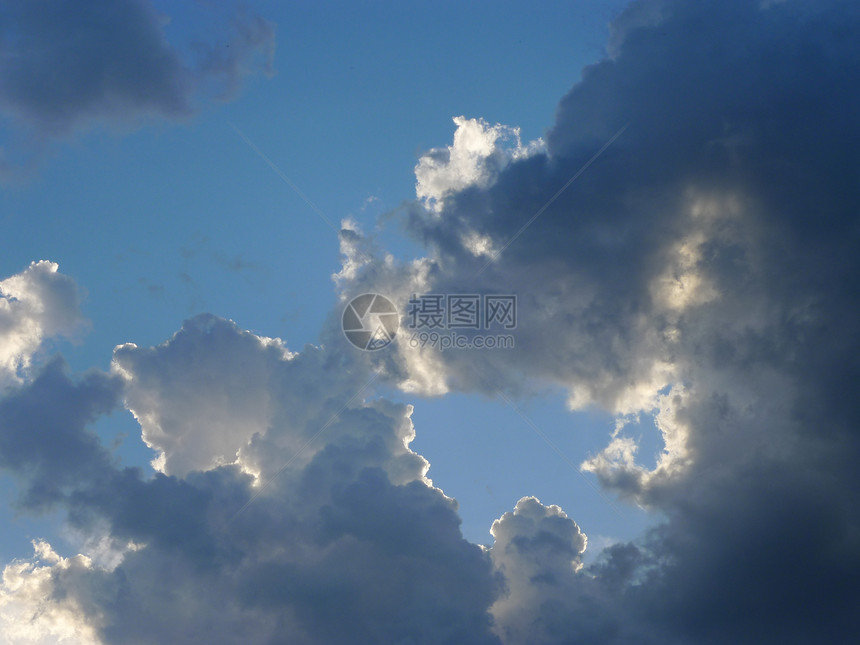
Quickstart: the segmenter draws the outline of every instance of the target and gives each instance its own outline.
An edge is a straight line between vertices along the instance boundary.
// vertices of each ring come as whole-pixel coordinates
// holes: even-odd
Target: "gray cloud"
[[[0,111],[10,118],[18,144],[6,164],[11,170],[16,162],[42,154],[48,142],[77,128],[91,127],[96,120],[136,125],[148,117],[180,118],[192,115],[207,96],[226,100],[236,93],[244,77],[259,70],[271,74],[274,45],[274,25],[244,10],[234,9],[219,43],[195,43],[180,47],[168,41],[165,34],[166,22],[146,0],[121,0],[107,3],[87,1],[72,4],[56,0],[14,1],[4,3],[0,13]]]
[[[47,603],[44,614],[81,633],[93,632],[101,642],[329,642],[497,643],[489,610],[499,586],[486,552],[462,538],[456,504],[425,478],[427,462],[407,448],[414,435],[408,406],[379,399],[366,400],[361,387],[371,377],[341,356],[308,346],[301,354],[289,353],[277,340],[257,337],[224,320],[205,315],[188,321],[173,338],[156,348],[118,347],[115,376],[97,372],[72,381],[57,362],[49,363],[35,379],[12,390],[0,405],[0,463],[27,484],[18,505],[31,511],[62,502],[68,512],[68,525],[79,533],[108,541],[113,556],[78,560],[48,559],[43,545],[32,562],[14,565],[24,582],[16,588],[0,589],[0,599],[25,605],[38,589],[58,600]],[[161,463],[170,473],[144,479],[138,470],[117,467],[85,425],[112,408],[124,394],[146,432],[157,426],[166,432],[146,435],[166,456]],[[39,633],[52,634],[50,619]],[[261,405],[262,417],[250,413]]]
[[[103,482],[92,480],[110,464],[109,456],[96,435],[85,428],[100,416],[111,411],[119,402],[120,382],[97,372],[85,375],[76,382],[69,379],[62,361],[55,358],[47,364],[33,381],[25,387],[12,389],[0,402],[0,466],[16,473],[23,481],[21,505],[37,509],[46,508],[65,500],[85,483],[92,485]]]
[[[859,407],[849,385],[857,381],[857,303],[860,184],[856,149],[860,48],[851,34],[860,26],[860,11],[844,3],[789,2],[761,4],[742,2],[636,2],[616,21],[610,57],[584,70],[582,81],[560,103],[556,122],[546,135],[546,150],[509,163],[491,178],[447,194],[443,207],[431,212],[416,204],[407,215],[412,233],[429,248],[428,257],[403,266],[376,260],[339,275],[339,288],[347,295],[370,290],[392,295],[402,307],[411,293],[516,293],[519,307],[515,350],[419,352],[402,343],[379,362],[404,389],[518,392],[550,382],[568,389],[573,407],[599,406],[618,415],[619,427],[606,449],[582,465],[617,494],[665,514],[667,521],[640,544],[609,548],[584,605],[566,605],[570,635],[585,628],[588,642],[849,642],[859,627],[848,606],[856,602],[858,511],[856,497]],[[667,447],[652,469],[639,463],[637,442],[623,428],[636,414],[653,415]],[[629,127],[521,236],[516,233],[611,137],[629,122]],[[348,259],[373,249],[371,242],[348,230],[342,239]],[[508,625],[512,634],[552,617],[537,610]],[[504,248],[498,259],[481,272],[494,250]]]
[[[587,583],[578,572],[582,566],[581,555],[585,550],[587,540],[575,522],[569,519],[558,506],[545,507],[536,498],[521,498],[513,512],[506,513],[494,523],[491,531],[495,540],[491,552],[494,567],[501,573],[506,587],[492,608],[497,625],[497,630],[505,643],[537,643],[580,642],[584,634],[576,625],[583,623],[572,609],[577,603],[583,585]]]
[[[737,2],[637,2],[616,22],[610,58],[589,68],[562,102],[545,144],[517,157],[486,148],[495,163],[435,152],[421,172],[434,208],[410,207],[409,228],[428,248],[428,256],[406,265],[390,261],[351,225],[342,232],[345,267],[336,280],[342,296],[376,290],[403,302],[413,292],[514,292],[520,297],[515,349],[505,352],[411,352],[402,344],[370,356],[346,345],[334,311],[320,347],[296,353],[212,316],[197,317],[157,348],[119,347],[113,373],[70,378],[56,361],[9,391],[0,405],[0,463],[24,482],[21,508],[66,505],[70,527],[107,541],[112,557],[61,559],[39,544],[34,560],[12,565],[0,597],[18,609],[43,600],[44,630],[89,630],[104,642],[489,643],[851,643],[860,631],[855,611],[860,576],[857,379],[858,179],[857,127],[860,11],[851,4],[786,2],[761,5]],[[581,565],[586,536],[561,509],[524,497],[492,527],[496,543],[488,551],[462,540],[455,504],[426,478],[427,461],[411,451],[411,407],[369,395],[373,371],[409,390],[520,391],[549,383],[568,388],[573,406],[599,406],[618,415],[619,425],[606,449],[583,463],[609,491],[658,511],[664,520],[638,541],[610,546],[588,567]],[[153,478],[115,466],[85,426],[123,397],[162,459]],[[643,465],[624,424],[637,414],[653,415],[667,447],[652,469]],[[480,268],[628,121],[626,132],[482,273]],[[479,179],[455,176],[461,167]]]

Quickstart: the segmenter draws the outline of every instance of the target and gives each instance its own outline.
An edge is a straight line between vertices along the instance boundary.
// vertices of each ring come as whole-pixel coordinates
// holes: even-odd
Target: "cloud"
[[[857,252],[858,156],[852,144],[860,98],[855,78],[860,70],[860,49],[851,34],[860,24],[860,11],[839,2],[712,3],[636,2],[615,21],[610,57],[585,69],[581,80],[562,100],[544,150],[508,163],[489,181],[449,190],[440,206],[415,204],[406,215],[412,234],[429,249],[426,257],[406,264],[389,261],[356,231],[342,239],[347,249],[370,249],[375,257],[336,283],[344,297],[367,291],[391,295],[403,312],[410,294],[517,294],[518,316],[514,349],[501,351],[415,349],[403,341],[375,362],[405,390],[520,394],[549,384],[567,388],[571,408],[597,406],[618,416],[608,448],[585,459],[583,466],[611,491],[660,513],[666,521],[639,544],[611,546],[600,573],[631,570],[626,581],[611,585],[569,612],[585,623],[591,615],[615,616],[588,642],[802,642],[819,639],[842,641],[859,627],[846,607],[858,597],[848,590],[858,575],[856,489],[860,409],[848,386],[857,380],[858,308],[852,290],[860,275]],[[640,461],[638,440],[626,426],[635,419],[653,419],[665,446],[652,468]],[[593,155],[628,123],[627,129],[597,157]],[[808,515],[800,539],[795,521]]]
[[[376,290],[402,304],[414,293],[513,293],[519,297],[515,348],[506,352],[413,350],[402,342],[370,355],[348,345],[333,311],[322,334],[324,345],[296,352],[214,316],[196,317],[158,347],[120,346],[111,372],[69,376],[59,360],[18,378],[0,403],[0,465],[19,479],[21,510],[64,506],[71,529],[111,548],[105,561],[52,557],[43,545],[33,561],[15,564],[3,600],[19,588],[18,604],[5,604],[14,625],[39,602],[47,623],[32,623],[45,638],[60,620],[94,631],[101,642],[492,643],[849,643],[860,631],[856,611],[860,575],[857,376],[858,188],[857,126],[860,10],[842,3],[734,3],[637,2],[617,20],[609,58],[590,67],[561,103],[545,149],[496,161],[497,126],[463,121],[462,139],[425,157],[417,202],[407,212],[409,230],[428,247],[427,257],[400,264],[348,222],[340,235],[346,262],[335,281],[340,298]],[[456,503],[428,480],[427,462],[408,447],[414,435],[410,406],[375,396],[373,385],[380,382],[427,394],[454,390],[517,394],[552,384],[568,389],[571,407],[598,406],[618,416],[608,447],[583,462],[608,490],[653,510],[661,521],[637,541],[613,543],[585,567],[585,533],[565,511],[527,496],[493,525],[494,544],[488,550],[466,542],[460,534]],[[115,464],[89,427],[122,400],[135,412],[146,440],[161,454],[153,477]],[[651,418],[666,445],[652,469],[642,464],[629,423]],[[563,193],[558,193],[626,123],[631,125]],[[557,194],[555,201],[526,229],[518,231]]]
[[[25,588],[39,589],[46,616],[74,610],[78,623],[96,631],[98,642],[327,642],[497,643],[489,611],[497,586],[488,555],[462,538],[456,504],[426,478],[427,462],[407,447],[414,437],[410,406],[370,397],[365,388],[373,375],[338,354],[311,347],[292,354],[278,340],[258,337],[225,320],[206,315],[188,321],[172,339],[155,348],[117,347],[113,375],[99,372],[72,378],[58,361],[49,362],[35,378],[12,389],[0,405],[0,466],[17,476],[22,492],[17,506],[30,511],[63,505],[72,534],[85,536],[82,546],[102,554],[81,554],[73,571],[36,559],[11,565]],[[162,454],[163,471],[148,479],[138,470],[118,466],[88,428],[100,413],[106,413],[124,396],[140,421],[146,437]],[[19,594],[16,607],[33,607],[35,594]],[[36,622],[32,630],[47,639],[52,626]],[[17,623],[23,610],[10,608],[5,619]]]
[[[567,622],[580,622],[564,617],[573,593],[581,583],[578,573],[582,566],[581,556],[586,547],[587,539],[578,526],[558,506],[544,506],[535,497],[524,497],[518,501],[513,512],[508,512],[494,522],[491,532],[495,541],[490,551],[494,567],[502,574],[506,584],[505,591],[492,607],[499,634],[505,644],[524,643],[558,643],[565,639],[576,640]]]
[[[482,119],[467,119],[463,116],[453,117],[456,128],[453,144],[444,148],[433,149],[422,155],[415,169],[417,196],[431,212],[443,209],[445,196],[462,190],[470,186],[486,188],[510,161],[527,157],[542,149],[543,142],[538,140],[522,146],[519,129],[499,124],[491,125]]]
[[[259,70],[271,74],[274,45],[274,26],[257,15],[234,8],[221,26],[222,42],[178,45],[167,39],[168,19],[158,14],[147,0],[123,0],[107,4],[89,1],[70,4],[57,0],[34,2],[14,0],[4,3],[0,16],[0,113],[8,118],[15,138],[7,166],[23,165],[29,157],[39,157],[50,142],[77,129],[88,129],[99,121],[137,125],[150,116],[172,119],[190,116],[198,109],[201,98],[230,99],[238,90],[244,77]]]
[[[159,347],[142,348],[129,344],[116,348],[113,368],[127,380],[125,392],[126,404],[141,424],[143,441],[160,453],[155,464],[158,470],[182,476],[194,470],[208,470],[220,464],[235,464],[238,450],[257,433],[266,433],[276,401],[272,401],[267,386],[271,374],[294,357],[277,339],[262,339],[249,333],[237,333],[233,325],[212,317],[201,317],[189,321],[175,337]]]
[[[99,478],[110,464],[110,457],[95,434],[87,430],[88,425],[117,406],[121,389],[118,380],[95,371],[73,380],[67,374],[66,366],[59,357],[47,363],[30,383],[7,389],[6,396],[0,400],[0,467],[13,473],[19,478],[20,505],[31,510],[43,510],[68,501],[79,488],[104,484]]]
[[[2,629],[2,643],[7,644],[48,645],[59,643],[71,645],[88,645],[97,641],[96,631],[74,598],[53,598],[57,578],[73,575],[77,571],[91,569],[92,563],[87,557],[80,555],[70,558],[60,558],[45,541],[34,541],[34,558],[29,561],[15,561],[5,566],[0,584],[0,625]]]
[[[58,264],[43,260],[31,264],[24,272],[0,280],[0,387],[18,382],[29,369],[34,358],[47,339],[55,337],[72,337],[86,325],[80,310],[80,293],[73,279],[58,272]]]

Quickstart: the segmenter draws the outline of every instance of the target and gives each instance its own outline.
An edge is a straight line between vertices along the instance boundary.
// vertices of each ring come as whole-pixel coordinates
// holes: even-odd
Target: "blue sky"
[[[860,11],[845,3],[640,0],[551,3],[329,3],[113,1],[109,3],[13,2],[0,9],[0,518],[0,643],[484,643],[497,645],[853,642],[857,635],[858,542],[856,400],[858,233],[857,129]],[[412,348],[405,317],[394,343],[370,353],[354,347],[340,329],[344,306],[362,292],[383,294],[403,312],[415,294],[515,294],[518,323],[508,350]]]
[[[293,347],[314,341],[332,298],[330,275],[340,267],[335,233],[241,141],[230,125],[238,126],[337,226],[348,215],[372,226],[376,218],[414,197],[414,166],[420,153],[451,142],[453,116],[461,114],[520,126],[526,139],[538,138],[551,122],[559,96],[578,78],[580,67],[599,56],[611,13],[607,5],[558,8],[543,15],[478,4],[462,7],[440,4],[422,10],[347,3],[324,8],[266,6],[266,17],[279,26],[274,77],[251,76],[239,96],[227,103],[203,103],[198,114],[177,123],[152,120],[139,128],[97,124],[60,142],[36,174],[7,186],[3,196],[4,218],[16,226],[18,244],[3,254],[4,271],[14,272],[37,256],[55,258],[88,289],[87,313],[96,326],[81,366],[95,362],[130,333],[141,342],[158,342],[183,317],[205,310],[238,319],[248,315],[247,327],[285,338]],[[204,7],[190,4],[172,12],[164,35],[186,46],[209,14]],[[56,213],[35,240],[27,239],[32,213]],[[390,223],[392,243],[402,245],[403,253],[418,253]]]

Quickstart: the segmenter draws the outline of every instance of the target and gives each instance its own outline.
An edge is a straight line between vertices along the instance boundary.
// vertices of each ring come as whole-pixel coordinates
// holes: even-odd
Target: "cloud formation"
[[[578,526],[557,506],[544,506],[535,497],[525,497],[519,500],[513,512],[508,512],[494,522],[491,532],[495,541],[491,550],[492,563],[505,582],[505,590],[492,607],[496,628],[504,643],[556,643],[568,639],[574,640],[575,629],[571,632],[569,622],[577,622],[569,612],[571,602],[581,585],[579,572],[582,567],[581,555],[585,551],[587,539]]]
[[[844,3],[646,2],[636,2],[616,21],[608,58],[588,68],[561,104],[544,149],[496,158],[503,127],[461,119],[453,146],[430,152],[417,166],[418,200],[407,213],[410,231],[428,247],[428,256],[405,264],[386,256],[352,224],[341,232],[345,263],[335,282],[342,297],[375,290],[403,303],[413,293],[517,293],[516,348],[503,352],[413,350],[401,343],[371,355],[347,345],[334,311],[319,346],[292,353],[277,339],[259,337],[213,315],[196,316],[159,347],[119,346],[110,373],[69,374],[59,359],[19,374],[20,359],[36,350],[7,352],[16,375],[0,404],[0,465],[19,479],[21,510],[67,509],[69,526],[110,552],[110,557],[61,557],[39,542],[33,560],[8,564],[0,594],[0,619],[38,639],[65,632],[107,643],[215,642],[376,643],[848,643],[856,641],[860,556],[857,458],[858,306],[854,287],[860,282],[857,131],[860,9]],[[493,525],[493,547],[483,549],[462,539],[456,504],[427,478],[428,462],[412,451],[411,406],[372,396],[376,381],[430,394],[450,390],[517,393],[549,383],[567,388],[572,407],[598,406],[618,416],[608,447],[582,464],[611,492],[656,511],[663,520],[636,542],[614,544],[584,567],[585,534],[562,509],[525,496]],[[145,441],[159,452],[154,476],[118,466],[90,429],[94,420],[123,403],[136,414]],[[625,427],[639,416],[653,417],[666,447],[652,468],[638,460],[638,443]],[[29,349],[68,325],[52,327],[9,298],[10,321],[31,320],[41,330]],[[557,192],[627,123],[629,128],[562,193]],[[47,278],[33,268],[26,284]],[[530,227],[521,227],[558,195]],[[41,617],[22,627],[21,616]]]
[[[450,390],[517,393],[547,383],[566,387],[572,408],[597,406],[617,415],[618,423],[606,449],[583,463],[609,491],[665,514],[667,521],[640,544],[608,549],[604,572],[629,570],[627,581],[605,598],[607,615],[627,622],[589,637],[590,642],[626,642],[621,634],[635,634],[634,642],[802,642],[823,638],[843,642],[859,629],[847,608],[857,595],[847,591],[857,578],[857,516],[856,432],[860,411],[848,384],[857,381],[857,299],[851,295],[860,275],[857,252],[860,160],[852,144],[860,96],[855,79],[860,71],[860,48],[850,34],[860,26],[860,11],[843,3],[651,2],[634,2],[615,24],[608,58],[583,70],[583,78],[560,103],[555,124],[546,135],[546,150],[497,168],[492,179],[449,193],[440,209],[415,206],[408,215],[412,234],[428,247],[428,257],[406,264],[371,260],[338,285],[345,294],[373,291],[391,295],[403,309],[412,293],[516,293],[519,299],[515,347],[509,351],[436,351],[401,343],[379,363],[404,389],[436,393]],[[666,447],[653,468],[642,464],[628,422],[653,417]],[[353,231],[343,237],[348,257],[354,247],[373,253],[372,244]],[[798,514],[813,517],[802,540],[793,527]],[[591,608],[570,609],[584,625],[599,612]],[[501,255],[475,253],[474,238]],[[595,159],[593,155],[627,125],[622,134]]]
[[[25,271],[0,281],[0,391],[5,386],[19,381],[29,369],[34,356],[42,347],[46,339],[57,337],[72,337],[84,327],[86,322],[80,311],[80,293],[73,279],[58,272],[58,264],[43,260],[31,263]]]
[[[149,117],[178,118],[190,116],[198,109],[201,98],[212,97],[226,99],[235,95],[244,77],[259,70],[271,74],[275,39],[273,25],[256,15],[234,7],[225,24],[219,25],[224,34],[221,42],[178,45],[167,39],[168,18],[157,13],[148,0],[122,0],[109,3],[86,1],[72,4],[58,0],[11,0],[0,9],[0,113],[9,119],[12,146],[10,159],[0,159],[9,171],[43,150],[52,141],[77,129],[91,128],[97,121],[135,125]]]
[[[491,125],[482,119],[467,119],[463,116],[453,117],[456,128],[452,145],[430,150],[421,157],[415,169],[417,196],[431,212],[443,209],[445,196],[458,192],[470,186],[486,188],[510,161],[527,157],[542,149],[543,143],[540,139],[523,146],[519,129],[499,124]]]
[[[22,490],[17,505],[27,511],[65,506],[70,527],[93,542],[108,540],[115,555],[101,563],[85,558],[51,561],[42,545],[33,560],[8,564],[6,620],[13,621],[36,602],[47,603],[46,617],[78,611],[81,630],[94,629],[99,642],[327,642],[495,643],[489,611],[497,584],[488,555],[462,538],[456,504],[426,479],[427,462],[407,448],[414,436],[410,406],[363,397],[373,374],[353,368],[344,356],[308,346],[300,355],[287,351],[278,340],[258,337],[225,320],[206,315],[188,321],[172,339],[156,348],[117,347],[114,375],[97,372],[70,378],[59,361],[50,361],[32,381],[13,388],[0,405],[0,465],[17,476]],[[147,480],[139,470],[118,467],[87,426],[123,399],[140,420],[146,440],[163,453],[157,464],[165,471]],[[50,619],[38,631],[46,638],[59,619]],[[64,601],[44,601],[44,593]]]
[[[90,568],[93,564],[87,556],[80,555],[70,558],[61,558],[45,541],[34,541],[35,554],[32,561],[18,561],[9,564],[4,568],[0,585],[0,623],[2,627],[3,643],[26,643],[30,645],[51,645],[58,643],[73,645],[84,645],[97,642],[98,638],[85,613],[73,598],[54,598],[55,580],[70,571]]]

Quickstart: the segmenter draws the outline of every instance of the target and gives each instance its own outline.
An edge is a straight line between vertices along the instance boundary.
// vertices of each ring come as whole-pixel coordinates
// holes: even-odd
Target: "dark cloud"
[[[845,2],[637,2],[615,22],[609,58],[589,68],[562,102],[545,144],[499,151],[495,142],[510,130],[462,119],[462,137],[422,166],[420,182],[432,211],[416,203],[409,211],[409,229],[428,246],[429,256],[403,266],[384,256],[350,224],[341,236],[346,262],[336,281],[343,296],[377,290],[403,303],[411,293],[517,293],[516,349],[508,351],[411,351],[404,342],[369,356],[347,345],[333,312],[323,348],[306,347],[300,354],[213,316],[196,317],[159,347],[119,346],[112,373],[69,378],[57,362],[10,391],[0,404],[0,463],[23,482],[22,508],[66,505],[70,526],[107,545],[87,557],[62,559],[40,542],[34,560],[10,564],[0,588],[1,616],[39,614],[39,634],[73,633],[112,643],[188,642],[405,643],[851,643],[857,640],[860,533],[857,384],[860,168],[857,140],[860,9]],[[550,383],[569,388],[572,406],[600,406],[619,417],[608,447],[583,463],[609,491],[653,509],[663,520],[638,541],[611,545],[588,567],[582,563],[586,537],[565,511],[526,497],[494,524],[490,550],[463,541],[455,504],[426,478],[427,461],[411,451],[411,407],[370,396],[371,383],[383,378],[425,393],[448,389],[516,392]],[[154,477],[116,466],[85,426],[122,398],[139,419],[145,439],[160,453]],[[637,415],[651,415],[666,444],[653,469],[638,462],[636,441],[624,428]],[[520,236],[517,231],[626,124],[628,128]],[[456,148],[466,138],[475,157]]]
[[[180,118],[193,114],[204,97],[230,98],[237,92],[244,77],[256,71],[272,72],[275,26],[256,15],[236,8],[222,28],[223,38],[217,43],[196,42],[181,46],[169,41],[166,35],[167,17],[159,15],[147,0],[89,1],[70,3],[59,0],[13,0],[0,7],[0,107],[24,147],[18,156],[23,158],[36,154],[49,140],[66,134],[75,128],[91,126],[96,120],[135,124],[148,117]]]
[[[37,377],[26,387],[12,388],[0,403],[0,466],[16,473],[22,482],[21,505],[40,509],[68,499],[69,495],[106,468],[110,462],[108,453],[101,445],[97,436],[85,429],[97,418],[113,410],[119,402],[120,381],[97,372],[85,375],[76,382],[68,378],[63,361],[56,359],[48,363]]]
[[[616,21],[610,57],[590,67],[561,103],[545,147],[447,195],[441,209],[410,209],[410,230],[432,251],[426,259],[404,266],[374,262],[341,275],[342,291],[391,293],[402,307],[410,293],[517,293],[519,312],[515,350],[416,352],[403,343],[380,362],[406,389],[516,391],[549,381],[567,388],[574,407],[597,405],[619,415],[619,428],[606,449],[583,464],[609,489],[666,515],[667,521],[642,544],[610,548],[584,603],[564,605],[571,634],[609,618],[587,636],[588,642],[851,642],[860,630],[850,608],[859,599],[852,589],[858,576],[857,431],[860,409],[850,387],[857,381],[858,321],[860,158],[852,142],[858,137],[860,49],[853,35],[860,26],[860,11],[851,3],[636,2]],[[635,439],[624,432],[623,423],[641,414],[653,416],[667,446],[653,469],[639,464]],[[520,228],[625,125],[627,129],[519,236]],[[506,629],[524,635],[527,625],[553,620],[539,604]],[[346,252],[370,245],[344,236]],[[488,267],[489,249],[505,249]]]
[[[26,483],[20,506],[33,511],[58,502],[66,506],[69,527],[107,543],[102,559],[51,560],[46,545],[20,572],[21,584],[0,590],[3,603],[27,605],[28,595],[57,598],[42,611],[47,617],[36,633],[46,635],[55,623],[110,643],[278,642],[317,643],[394,642],[425,643],[497,643],[489,610],[499,585],[487,553],[462,538],[456,503],[425,479],[427,462],[407,448],[412,438],[411,407],[360,395],[371,374],[344,369],[343,357],[308,346],[301,354],[289,353],[278,340],[257,337],[224,320],[205,315],[187,322],[173,338],[156,348],[118,347],[114,376],[96,372],[73,382],[57,362],[49,363],[35,379],[11,392],[0,405],[0,464]],[[86,426],[124,397],[143,425],[144,435],[165,456],[156,464],[172,472],[145,479],[139,470],[118,467]]]
[[[784,323],[798,323],[806,306],[796,288],[820,301],[850,265],[858,230],[853,214],[858,192],[856,156],[847,133],[855,128],[857,51],[849,26],[857,22],[856,10],[845,5],[780,3],[763,10],[747,2],[686,6],[660,3],[662,12],[673,17],[653,27],[626,30],[615,57],[585,69],[584,78],[560,104],[557,122],[547,135],[547,152],[508,164],[489,188],[469,187],[452,196],[440,214],[413,209],[411,225],[417,237],[436,251],[426,269],[430,287],[459,292],[501,288],[519,293],[520,319],[516,352],[471,354],[462,362],[498,364],[500,376],[511,375],[505,386],[517,387],[511,364],[530,374],[537,372],[582,392],[582,400],[598,399],[610,405],[636,382],[649,379],[655,359],[675,360],[667,342],[687,320],[689,329],[757,334],[756,343],[767,336],[760,321],[761,293],[781,306]],[[499,250],[612,135],[629,123],[622,136],[478,277],[489,256],[474,254],[464,242],[473,232],[486,237]],[[375,265],[364,286],[403,282],[402,270],[385,277]],[[475,386],[469,369],[451,369],[449,376],[461,390]],[[768,343],[777,354],[790,331],[786,326]],[[637,3],[629,12],[634,16],[644,12],[649,3]]]
[[[148,3],[132,1],[106,3],[14,2],[5,4],[3,42],[4,69],[0,83],[4,104],[20,116],[53,133],[64,132],[79,119],[103,116],[121,116],[149,111],[170,116],[186,114],[191,110],[186,89],[192,79],[175,52],[165,39],[158,16]]]

